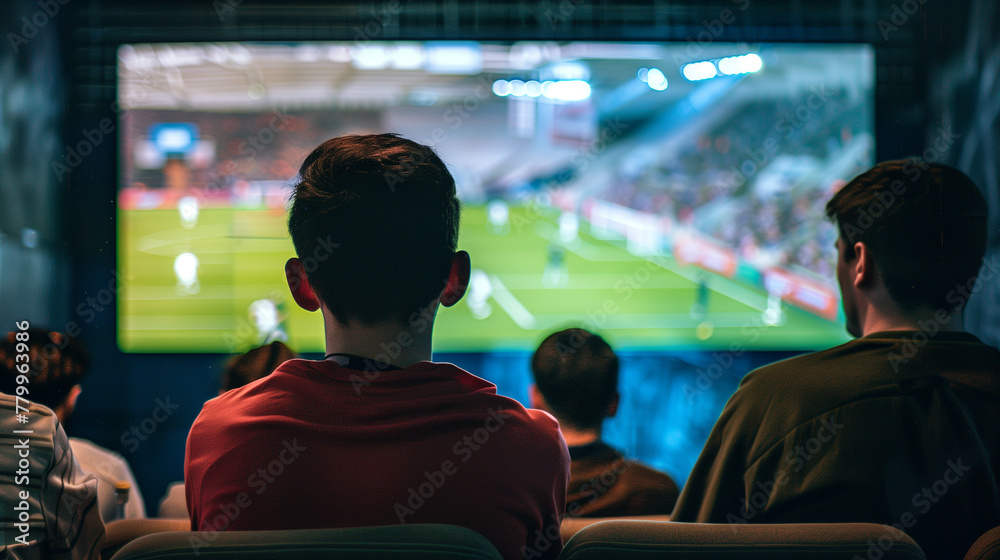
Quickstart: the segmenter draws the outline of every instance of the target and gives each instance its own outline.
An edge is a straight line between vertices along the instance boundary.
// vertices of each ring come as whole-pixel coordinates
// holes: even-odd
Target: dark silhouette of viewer
[[[988,262],[980,274],[986,242],[986,201],[968,176],[952,167],[915,160],[883,162],[849,182],[827,204],[827,214],[839,228],[837,274],[849,333],[858,338],[843,345],[768,365],[747,374],[719,417],[672,514],[673,521],[724,523],[869,522],[892,525],[910,534],[931,559],[960,559],[979,535],[1000,524],[1000,352],[963,330],[963,309],[977,281],[995,277],[997,263]]]
[[[668,475],[626,458],[619,452],[601,439],[603,421],[616,415],[619,402],[618,384],[619,362],[615,353],[602,337],[582,329],[572,328],[551,334],[541,344],[532,357],[531,366],[535,382],[530,389],[531,406],[550,412],[559,420],[561,429],[568,445],[571,459],[571,476],[567,494],[566,514],[576,517],[605,517],[670,514],[679,494],[678,486]]]
[[[189,435],[185,465],[186,494],[194,530],[252,530],[441,523],[465,526],[487,537],[506,559],[557,558],[562,546],[559,530],[569,472],[567,448],[554,418],[545,412],[525,409],[516,400],[497,395],[495,386],[451,364],[430,362],[433,325],[439,307],[456,305],[464,294],[470,277],[470,255],[457,249],[460,208],[453,179],[442,160],[429,148],[393,134],[341,136],[321,144],[305,160],[295,181],[288,224],[297,257],[288,260],[285,271],[291,293],[299,307],[323,313],[326,360],[288,360],[268,376],[206,402]]]

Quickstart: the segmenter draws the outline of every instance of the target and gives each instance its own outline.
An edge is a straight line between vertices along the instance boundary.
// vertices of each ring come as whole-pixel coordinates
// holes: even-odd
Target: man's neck
[[[560,429],[568,447],[577,447],[589,444],[600,440],[601,435],[601,431],[577,430],[572,428],[562,423]]]
[[[345,354],[368,358],[404,368],[422,361],[430,361],[432,354],[432,329],[421,323],[423,333],[413,326],[394,322],[387,322],[370,325],[353,321],[348,325],[338,322],[324,307],[323,311],[326,337],[325,346],[327,354]]]
[[[864,316],[862,327],[862,336],[881,331],[916,330],[922,330],[930,332],[949,331],[963,331],[963,315],[961,310],[955,310],[935,309],[925,306],[905,311],[900,310],[896,305],[887,312],[882,312],[872,307]]]

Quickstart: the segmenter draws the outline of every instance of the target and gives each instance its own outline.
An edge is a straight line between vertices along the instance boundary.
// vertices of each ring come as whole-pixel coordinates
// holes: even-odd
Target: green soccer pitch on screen
[[[862,45],[779,45],[608,43],[369,42],[280,44],[248,43],[122,45],[119,49],[119,101],[129,116],[121,130],[118,257],[125,281],[118,303],[118,345],[125,352],[238,352],[274,339],[286,340],[299,352],[323,351],[323,318],[296,307],[285,284],[283,263],[295,254],[285,225],[289,187],[304,157],[320,142],[343,133],[393,132],[434,147],[454,175],[463,205],[460,246],[472,256],[473,271],[467,296],[454,307],[439,310],[434,336],[436,351],[531,350],[548,332],[573,325],[599,331],[621,349],[814,349],[846,341],[835,277],[835,228],[823,218],[824,203],[845,182],[874,163],[873,49]]]

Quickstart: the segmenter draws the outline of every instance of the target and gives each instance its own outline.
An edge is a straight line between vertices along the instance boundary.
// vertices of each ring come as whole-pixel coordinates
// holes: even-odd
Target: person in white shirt
[[[106,529],[98,511],[96,478],[82,471],[75,458],[62,426],[54,412],[46,407],[26,400],[32,389],[27,374],[18,380],[18,355],[33,356],[38,352],[8,352],[17,346],[14,332],[0,343],[0,370],[5,382],[0,385],[0,437],[9,447],[0,456],[0,525],[4,528],[5,538],[0,547],[0,557],[15,560],[32,560],[40,558],[69,558],[73,560],[99,559]]]
[[[80,383],[90,364],[89,355],[79,340],[64,334],[37,328],[27,330],[31,350],[29,395],[33,402],[51,409],[60,423],[65,424],[72,413],[82,390]],[[146,518],[144,501],[134,476],[126,460],[116,453],[82,438],[69,438],[69,444],[83,472],[96,475],[99,511],[104,523],[121,517],[116,512],[116,485],[122,483],[129,485],[128,498],[124,508],[124,518]],[[0,368],[0,392],[12,393],[17,372],[12,368]],[[0,361],[12,361],[16,351],[16,343],[9,334],[7,340],[0,342]]]

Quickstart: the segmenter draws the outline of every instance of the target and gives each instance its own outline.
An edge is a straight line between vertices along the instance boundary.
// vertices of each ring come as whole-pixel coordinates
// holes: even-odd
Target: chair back
[[[964,560],[1000,560],[1000,527],[996,527],[979,537],[972,546],[966,555]]]
[[[927,560],[919,546],[906,534],[890,526],[865,523],[807,524],[710,524],[625,520],[598,522],[580,530],[565,546],[559,560],[649,560],[658,559],[683,560],[705,560],[739,558],[743,560],[797,560],[801,559],[852,560],[857,557],[884,560]]]
[[[110,559],[117,551],[130,542],[138,538],[146,535],[164,532],[190,532],[191,523],[189,519],[132,518],[112,521],[106,525],[105,539],[101,551],[101,558]]]
[[[371,527],[261,531],[226,531],[220,532],[202,531],[183,533],[162,533],[142,537],[123,547],[111,560],[300,560],[408,560],[415,559],[468,560],[502,560],[498,551],[485,537],[468,528],[439,524],[415,524]]]
[[[641,520],[664,521],[669,521],[669,515],[649,515],[645,516],[605,517],[577,517],[565,516],[561,524],[561,534],[564,543],[568,542],[575,534],[584,528],[595,523],[612,520]]]

